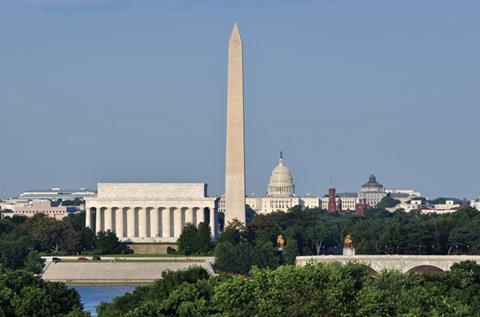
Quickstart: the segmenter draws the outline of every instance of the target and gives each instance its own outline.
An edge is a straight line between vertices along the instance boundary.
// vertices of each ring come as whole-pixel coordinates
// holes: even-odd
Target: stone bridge
[[[339,262],[343,263],[352,262],[356,262],[361,263],[367,266],[374,272],[379,272],[384,269],[395,269],[405,273],[409,272],[428,273],[435,273],[449,270],[453,264],[469,260],[474,261],[480,264],[480,256],[464,255],[357,255],[353,256],[331,255],[323,255],[319,256],[296,256],[296,265],[303,266],[307,263],[312,262]]]

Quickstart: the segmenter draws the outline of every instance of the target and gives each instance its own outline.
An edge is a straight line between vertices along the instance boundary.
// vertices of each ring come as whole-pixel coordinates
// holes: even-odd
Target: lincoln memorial
[[[209,224],[212,232],[212,237],[216,237],[218,220],[217,211],[217,197],[207,197],[207,185],[203,183],[98,183],[97,188],[97,196],[86,198],[86,226],[91,228],[96,233],[109,230],[115,233],[121,241],[130,242],[176,242],[187,222],[197,226],[202,222]]]

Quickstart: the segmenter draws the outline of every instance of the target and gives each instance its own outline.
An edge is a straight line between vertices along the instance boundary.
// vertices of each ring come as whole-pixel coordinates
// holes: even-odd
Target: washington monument
[[[244,108],[243,85],[243,47],[242,40],[236,23],[230,37],[228,47],[228,78],[227,105],[226,158],[225,183],[225,226],[235,218],[245,224],[245,163],[244,140]]]

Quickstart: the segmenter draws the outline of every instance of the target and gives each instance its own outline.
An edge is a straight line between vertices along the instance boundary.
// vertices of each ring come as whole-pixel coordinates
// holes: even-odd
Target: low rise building
[[[69,210],[74,209],[78,211],[85,211],[85,198],[95,196],[97,192],[85,188],[75,189],[70,189],[52,188],[50,189],[46,189],[28,190],[23,192],[16,197],[11,198],[6,201],[12,204],[24,204],[35,201],[51,201],[55,205],[59,205],[69,207]]]
[[[434,213],[441,214],[454,212],[461,208],[462,204],[457,203],[456,204],[454,200],[446,200],[446,202],[441,204],[431,204],[421,208],[421,212],[424,213]]]
[[[22,201],[41,200],[46,200],[55,201],[59,200],[66,201],[68,200],[73,201],[77,199],[83,200],[87,197],[95,196],[96,192],[85,188],[73,189],[50,188],[52,189],[46,189],[28,190],[23,192],[19,195],[17,199]]]
[[[406,202],[416,197],[421,197],[421,193],[412,189],[385,189],[385,192],[393,198],[400,201],[401,202]]]
[[[28,217],[32,217],[38,214],[44,214],[49,217],[61,220],[69,214],[67,206],[59,206],[55,204],[48,200],[36,200],[34,201],[30,201],[26,203],[21,203],[6,202],[0,203],[0,208],[2,211],[2,217],[24,216]]]
[[[462,206],[461,204],[457,203],[453,200],[446,200],[445,203],[437,204],[433,204],[424,199],[412,199],[411,201],[399,203],[397,206],[387,209],[392,212],[396,210],[401,209],[405,210],[406,212],[410,212],[414,210],[418,210],[422,213],[428,214],[429,213],[433,213],[442,214],[454,212],[461,208]]]
[[[480,210],[480,199],[473,199],[475,200],[471,200],[470,203],[470,207],[477,208],[475,209]]]
[[[358,203],[357,193],[339,193],[335,195],[335,206],[341,206],[341,210],[344,211],[354,211],[357,203]],[[321,208],[327,210],[328,210],[328,207],[329,197],[327,196],[320,198],[321,202]]]

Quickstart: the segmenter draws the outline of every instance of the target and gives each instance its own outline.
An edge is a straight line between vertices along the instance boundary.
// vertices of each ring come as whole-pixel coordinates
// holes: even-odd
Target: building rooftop
[[[372,174],[369,178],[369,181],[361,186],[363,188],[384,188],[382,187],[384,186],[377,182],[375,175]]]
[[[24,191],[21,195],[25,194],[36,193],[83,193],[87,192],[90,193],[95,193],[95,190],[87,189],[88,188],[68,189],[56,188],[52,188],[50,189],[32,189]]]

